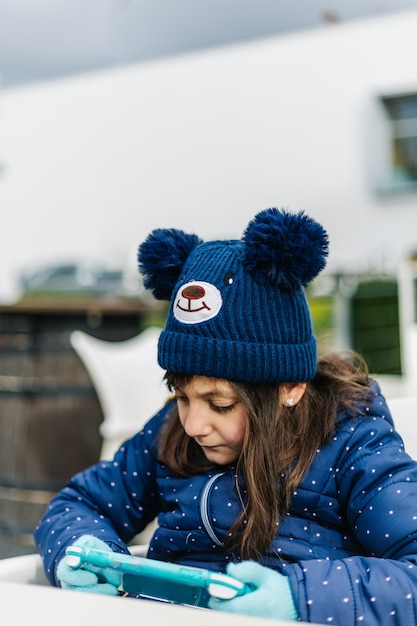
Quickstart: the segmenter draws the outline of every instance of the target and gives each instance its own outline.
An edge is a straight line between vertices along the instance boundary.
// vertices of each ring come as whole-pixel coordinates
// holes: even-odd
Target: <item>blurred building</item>
[[[417,10],[341,23],[186,55],[27,86],[3,90],[0,94],[0,204],[3,221],[0,246],[1,284],[9,274],[42,261],[79,256],[110,260],[131,251],[153,226],[172,225],[193,229],[203,236],[238,236],[255,211],[273,205],[305,210],[325,223],[332,240],[330,267],[371,269],[392,267],[403,257],[417,248],[417,69],[415,61],[417,14]]]
[[[417,9],[345,23],[329,20],[321,27],[124,67],[89,73],[29,86],[3,90],[0,95],[0,207],[3,225],[0,231],[0,301],[10,297],[16,277],[43,265],[90,261],[128,266],[134,274],[135,249],[153,227],[178,227],[208,237],[239,237],[256,211],[272,206],[305,211],[322,222],[329,232],[331,245],[328,273],[337,277],[356,274],[395,275],[403,261],[417,251],[417,65],[415,61]]]

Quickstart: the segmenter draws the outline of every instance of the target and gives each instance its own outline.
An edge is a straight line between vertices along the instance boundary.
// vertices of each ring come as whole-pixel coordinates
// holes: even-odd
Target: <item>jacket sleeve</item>
[[[388,420],[370,417],[350,422],[351,435],[344,446],[335,473],[339,499],[350,528],[363,550],[363,555],[337,560],[304,560],[284,568],[289,577],[300,619],[309,622],[349,626],[373,626],[417,623],[417,463],[405,453],[402,441]]]
[[[42,557],[47,578],[52,585],[57,585],[55,570],[65,553],[65,549],[83,534],[91,534],[106,542],[114,551],[128,552],[127,544],[137,533],[142,531],[158,512],[158,501],[156,485],[156,438],[167,411],[165,407],[136,435],[122,445],[112,461],[103,461],[75,475],[64,489],[53,498],[34,532],[35,542]]]

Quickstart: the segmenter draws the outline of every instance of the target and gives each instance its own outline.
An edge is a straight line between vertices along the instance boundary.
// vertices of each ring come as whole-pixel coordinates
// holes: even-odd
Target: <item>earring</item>
[[[288,407],[292,407],[294,404],[294,399],[291,397],[290,397],[286,399],[286,402],[285,402]]]

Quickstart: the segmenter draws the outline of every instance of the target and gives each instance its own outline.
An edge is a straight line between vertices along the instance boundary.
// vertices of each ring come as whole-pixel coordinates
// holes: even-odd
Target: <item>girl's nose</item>
[[[194,438],[203,436],[209,434],[211,429],[209,420],[205,417],[203,413],[197,409],[192,409],[190,406],[183,421],[183,425],[184,429],[189,436]]]

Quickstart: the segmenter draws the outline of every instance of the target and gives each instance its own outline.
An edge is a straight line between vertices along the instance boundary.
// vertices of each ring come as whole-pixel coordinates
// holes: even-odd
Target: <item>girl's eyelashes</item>
[[[212,410],[218,413],[226,413],[233,410],[235,407],[235,403],[228,405],[225,406],[212,404],[210,405]]]
[[[214,403],[207,400],[210,408],[214,412],[222,414],[231,411],[235,408],[237,403],[234,400],[231,404],[225,405],[219,405]],[[175,393],[175,398],[178,403],[188,404],[189,402],[188,396],[177,390]]]

